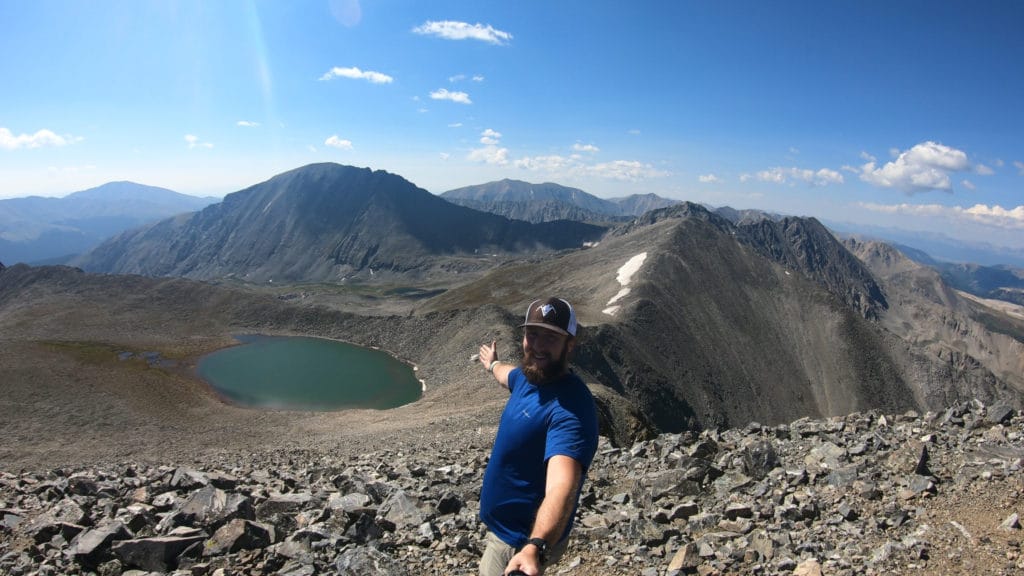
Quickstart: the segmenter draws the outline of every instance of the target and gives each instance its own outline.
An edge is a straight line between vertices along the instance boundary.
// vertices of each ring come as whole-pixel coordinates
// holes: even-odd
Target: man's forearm
[[[550,545],[556,544],[560,539],[571,517],[582,474],[580,464],[568,456],[554,456],[548,461],[549,470],[546,483],[545,496],[538,509],[530,537],[543,538]]]
[[[551,546],[557,543],[563,533],[572,513],[573,494],[547,494],[540,505],[530,534],[530,538],[540,538],[544,540]]]

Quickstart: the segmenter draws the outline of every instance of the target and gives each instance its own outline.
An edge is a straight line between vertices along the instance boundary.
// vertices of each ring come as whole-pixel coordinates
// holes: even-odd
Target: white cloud
[[[966,179],[964,179],[961,183],[962,186],[970,190],[976,190],[976,186],[970,181]]]
[[[597,176],[616,180],[629,181],[636,181],[648,178],[668,176],[668,172],[655,169],[653,166],[636,161],[617,160],[615,161],[596,164],[587,168],[586,171],[591,174]]]
[[[990,206],[978,204],[968,208],[957,206],[947,206],[936,204],[907,204],[885,205],[870,203],[858,203],[859,207],[872,211],[889,214],[932,217],[938,217],[956,221],[969,221],[985,225],[1014,230],[1024,230],[1024,204],[1011,209],[1006,209],[998,205]]]
[[[201,148],[210,149],[214,147],[213,143],[205,142],[201,141],[197,136],[191,134],[187,134],[183,137],[188,144],[189,149]]]
[[[975,167],[975,172],[980,175],[994,175],[994,170],[990,167],[986,165],[982,164],[977,164]]]
[[[817,170],[788,167],[777,167],[761,171],[756,174],[757,179],[765,182],[784,183],[791,179],[805,182],[814,186],[825,186],[831,184],[844,184],[844,177],[838,171],[825,168]],[[741,177],[741,181],[750,180],[749,175],[743,175],[747,178]]]
[[[336,135],[332,135],[325,140],[324,144],[328,146],[343,150],[353,150],[353,145],[351,141],[346,139],[341,139]]]
[[[721,181],[719,177],[714,174],[707,174],[705,175],[699,175],[697,180],[701,183],[705,183],[708,184],[713,183],[717,183]]]
[[[260,123],[256,122],[249,121],[243,120],[241,120],[237,122],[237,126],[244,127],[256,127],[260,126]]]
[[[463,126],[464,125],[460,122],[455,122],[457,123],[452,123],[448,124],[448,127],[451,128],[459,128]]]
[[[459,74],[448,77],[449,83],[455,83],[465,81],[468,77],[464,74]],[[475,75],[468,79],[474,82],[483,82],[485,78],[481,75]]]
[[[322,81],[330,80],[337,77],[341,77],[353,79],[363,79],[375,84],[387,84],[393,81],[392,77],[382,73],[373,71],[364,71],[356,67],[340,68],[342,67],[334,67],[319,78]]]
[[[492,129],[488,128],[481,133],[480,143],[487,145],[495,145],[499,144],[502,134]]]
[[[547,156],[525,157],[518,160],[514,164],[519,168],[533,171],[548,172],[556,172],[564,170],[571,165],[575,160],[557,155]]]
[[[1014,166],[1018,169],[1020,175],[1024,175],[1024,162],[1019,161],[1015,161],[1013,162]]]
[[[509,152],[507,148],[500,147],[496,145],[488,145],[481,148],[472,150],[467,157],[470,161],[487,163],[488,164],[505,165],[509,164],[508,155]]]
[[[487,127],[481,134],[480,142],[484,146],[471,151],[468,156],[469,160],[491,164],[506,165],[510,163],[523,170],[546,173],[556,177],[567,177],[571,178],[592,177],[625,181],[636,181],[648,178],[665,176],[670,174],[638,161],[619,160],[599,163],[588,163],[588,156],[575,153],[568,156],[554,155],[524,157],[510,161],[508,148],[501,146],[502,133]],[[576,144],[572,147],[576,150],[598,152],[597,146]]]
[[[481,134],[480,142],[484,147],[472,150],[467,157],[470,161],[488,163],[486,164],[506,165],[509,163],[508,156],[508,149],[500,146],[501,133],[487,127]]]
[[[978,204],[964,210],[958,207],[957,210],[963,210],[964,214],[968,214],[976,220],[989,223],[1003,227],[1010,228],[1024,229],[1024,204],[1011,209],[1005,209],[998,205],[990,206]]]
[[[451,154],[444,152],[443,152],[439,154],[439,156],[442,161],[446,161],[450,158]]]
[[[755,176],[760,180],[766,182],[782,183],[785,182],[785,173],[783,168],[775,168],[758,172]]]
[[[68,136],[67,137],[58,135],[47,129],[43,129],[39,130],[33,134],[23,134],[15,136],[9,129],[0,126],[0,148],[11,150],[23,148],[60,147],[83,140],[80,138]]]
[[[950,173],[970,170],[970,163],[965,152],[931,141],[916,145],[906,152],[895,151],[895,159],[878,168],[873,158],[861,167],[860,179],[878,187],[899,189],[909,194],[922,191],[935,190],[951,191],[952,187]]]
[[[585,144],[577,143],[573,145],[573,150],[579,152],[597,153],[601,150],[598,147],[592,144]]]
[[[650,165],[638,161],[620,160],[590,164],[586,163],[581,156],[575,155],[568,157],[557,155],[526,157],[516,160],[515,165],[520,168],[531,171],[553,173],[573,177],[593,177],[623,181],[638,181],[643,179],[667,176],[668,172],[659,170]]]
[[[466,104],[473,104],[468,94],[464,92],[450,91],[444,88],[442,88],[429,94],[431,98],[437,100],[448,100],[459,103]]]
[[[491,25],[471,24],[455,21],[428,21],[420,26],[414,28],[412,32],[423,35],[429,35],[451,40],[474,39],[497,45],[504,45],[514,37],[510,33],[495,29]]]

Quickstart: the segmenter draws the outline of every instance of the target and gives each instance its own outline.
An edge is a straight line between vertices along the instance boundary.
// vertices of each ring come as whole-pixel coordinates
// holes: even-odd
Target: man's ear
[[[577,342],[577,339],[574,337],[569,337],[566,343],[567,349],[567,354],[572,353]]]

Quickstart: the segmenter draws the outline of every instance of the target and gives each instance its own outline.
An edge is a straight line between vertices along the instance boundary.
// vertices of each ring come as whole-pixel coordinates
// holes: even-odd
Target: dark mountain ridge
[[[805,416],[827,416],[874,408],[895,411],[940,409],[952,402],[975,398],[1021,405],[1024,395],[1024,373],[1013,373],[1024,351],[1024,323],[1005,319],[1003,333],[988,331],[970,317],[981,313],[952,296],[951,304],[965,307],[911,317],[910,306],[921,299],[912,288],[879,280],[867,265],[812,218],[753,219],[740,227],[699,205],[686,203],[649,213],[609,232],[597,247],[563,254],[554,259],[500,269],[430,300],[424,309],[470,308],[495,302],[516,311],[535,293],[567,294],[577,306],[583,330],[575,365],[588,379],[615,390],[661,431],[789,421]],[[626,286],[616,281],[624,266],[642,256],[642,264]],[[958,335],[945,325],[970,326],[969,332]],[[900,328],[910,323],[923,325],[920,334]]]
[[[534,225],[480,212],[449,203],[392,173],[327,163],[300,167],[228,196],[221,202],[192,215],[164,220],[144,229],[129,231],[107,242],[76,263],[88,271],[186,277],[207,279],[232,276],[254,281],[334,281],[373,273],[458,272],[490,266],[487,254],[541,252],[571,248],[600,237],[605,228],[575,221]],[[439,263],[438,256],[452,257]]]

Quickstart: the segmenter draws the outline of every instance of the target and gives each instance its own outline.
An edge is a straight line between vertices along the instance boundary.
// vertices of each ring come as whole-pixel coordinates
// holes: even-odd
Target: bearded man
[[[520,367],[499,361],[495,341],[480,346],[479,359],[487,371],[510,392],[484,476],[480,499],[480,517],[489,530],[486,547],[480,563],[480,576],[518,573],[536,576],[558,560],[566,549],[584,479],[596,452],[598,429],[596,411],[592,395],[581,379],[569,370],[568,359],[575,345],[578,326],[575,312],[568,302],[560,298],[533,301],[527,309],[522,343],[523,359]]]

